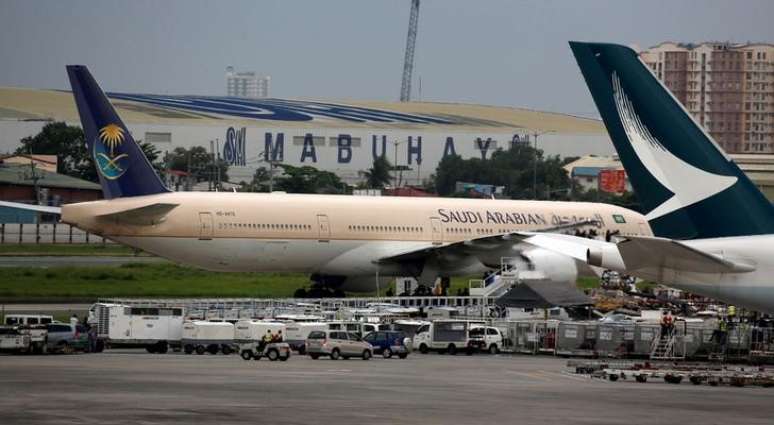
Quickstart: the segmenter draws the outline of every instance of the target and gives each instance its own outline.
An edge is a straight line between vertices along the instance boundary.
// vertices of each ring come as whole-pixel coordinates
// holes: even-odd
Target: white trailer
[[[274,334],[283,333],[283,339],[286,332],[286,324],[280,322],[255,320],[240,320],[235,325],[234,339],[236,343],[248,343],[261,341],[264,336],[268,333]]]
[[[300,355],[305,355],[305,344],[309,334],[314,331],[323,331],[328,330],[328,323],[324,322],[286,322],[286,332],[285,341],[290,345],[292,349],[298,351]]]
[[[483,325],[482,321],[450,320],[436,320],[428,324],[420,327],[413,339],[413,349],[425,354],[431,351],[436,351],[453,355],[462,350],[469,354],[473,354],[473,349],[469,346],[470,338],[469,332],[471,327],[475,325]]]
[[[216,354],[220,351],[224,354],[230,354],[235,351],[235,327],[232,323],[220,321],[216,322],[204,321],[185,321],[182,327],[182,336],[181,341],[184,352],[188,354],[195,352],[200,355],[208,352],[212,354]]]
[[[166,353],[170,347],[178,351],[181,343],[184,310],[180,308],[169,308],[130,306],[115,304],[101,304],[92,309],[96,314],[95,321],[91,324],[97,326],[98,332],[98,337],[105,339],[110,346],[133,347],[142,347],[151,353]]]

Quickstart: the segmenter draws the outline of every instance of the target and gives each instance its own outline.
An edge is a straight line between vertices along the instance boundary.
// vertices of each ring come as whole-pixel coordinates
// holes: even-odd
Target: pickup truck
[[[25,353],[29,352],[30,348],[30,336],[21,328],[17,326],[2,326],[0,329],[0,351],[6,352]]]

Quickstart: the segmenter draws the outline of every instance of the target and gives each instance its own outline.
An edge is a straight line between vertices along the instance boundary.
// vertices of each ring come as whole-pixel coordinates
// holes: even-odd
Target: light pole
[[[538,136],[537,132],[532,136],[534,137],[533,166],[533,199],[537,200],[537,167],[538,155],[537,148]]]

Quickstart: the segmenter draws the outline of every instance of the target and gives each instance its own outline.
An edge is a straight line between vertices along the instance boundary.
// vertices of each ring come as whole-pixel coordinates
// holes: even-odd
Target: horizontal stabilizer
[[[61,215],[61,208],[59,207],[46,206],[36,205],[21,203],[2,201],[0,201],[0,207],[4,207],[13,208],[43,213]]]
[[[633,271],[645,269],[669,269],[677,271],[708,273],[736,273],[749,272],[755,270],[755,266],[738,260],[732,260],[719,255],[703,251],[688,245],[684,242],[663,238],[639,236],[630,236],[625,240],[619,243],[607,242],[568,235],[554,234],[537,234],[529,232],[521,232],[521,236],[523,241],[539,247],[563,254],[582,261],[588,261],[589,253],[600,250],[617,250],[627,269],[618,271]]]
[[[178,206],[178,204],[166,203],[155,203],[150,205],[111,212],[97,216],[102,219],[113,220],[121,224],[142,225],[151,225],[159,223],[170,211]]]
[[[680,241],[664,238],[629,236],[627,240],[618,244],[618,249],[627,266],[633,269],[651,267],[655,266],[682,271],[705,273],[728,273],[749,272],[755,270],[754,265],[727,259],[719,255],[703,251],[690,246]]]

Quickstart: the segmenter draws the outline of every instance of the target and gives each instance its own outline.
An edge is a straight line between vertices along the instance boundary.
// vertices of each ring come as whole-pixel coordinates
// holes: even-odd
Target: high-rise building
[[[226,68],[226,78],[227,96],[233,97],[256,98],[264,98],[269,97],[270,80],[271,76],[261,76],[254,72],[235,72],[233,67],[230,66]]]
[[[739,44],[711,42],[688,44],[666,42],[640,52],[640,57],[694,117],[728,153],[774,153],[774,44]]]

